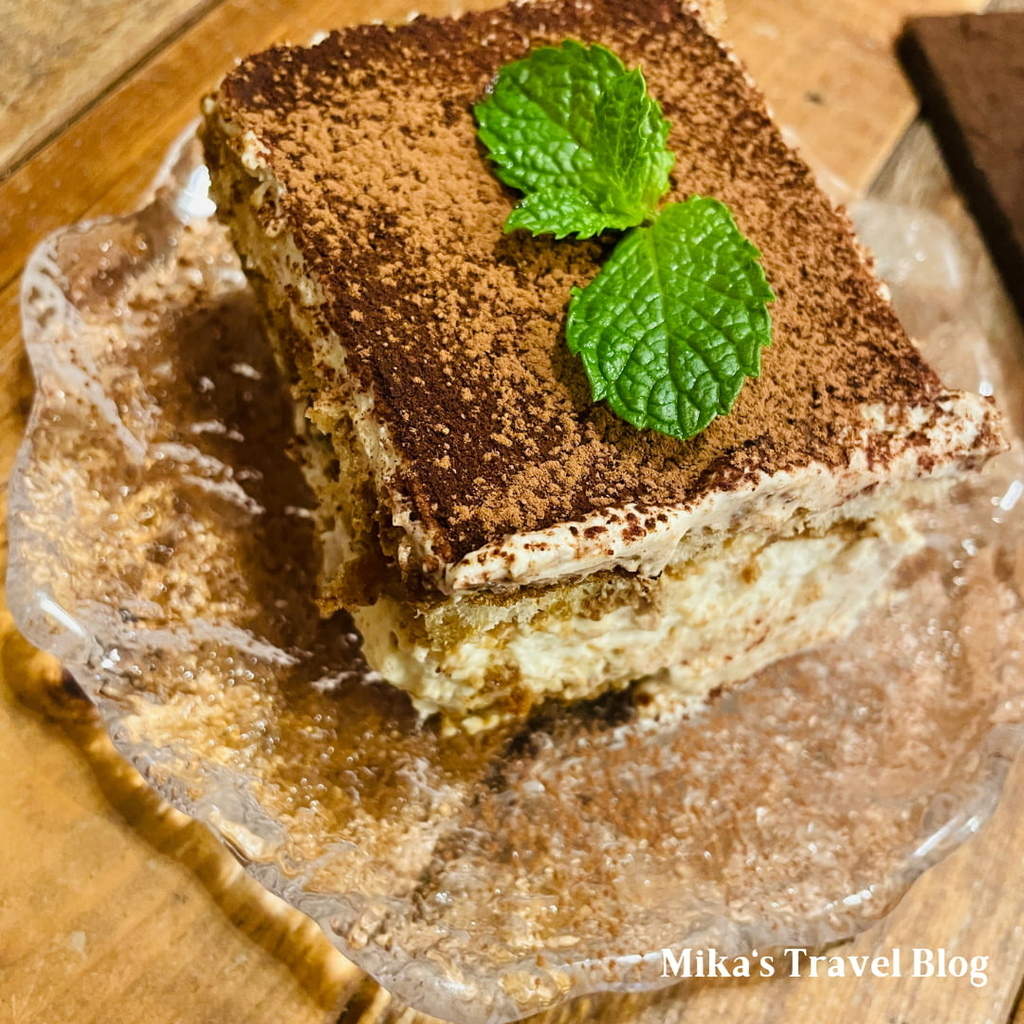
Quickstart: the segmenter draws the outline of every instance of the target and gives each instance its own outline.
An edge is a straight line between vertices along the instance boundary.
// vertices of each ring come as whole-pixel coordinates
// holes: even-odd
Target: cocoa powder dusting
[[[912,347],[863,263],[846,222],[817,188],[806,165],[787,148],[739,66],[675,0],[554,0],[447,19],[346,29],[311,49],[278,48],[248,59],[226,78],[220,97],[222,115],[254,134],[268,151],[267,162],[285,190],[279,205],[311,273],[329,297],[321,318],[340,339],[349,365],[387,424],[404,467],[406,494],[435,537],[437,553],[454,559],[506,533],[540,528],[624,503],[682,505],[755,472],[795,468],[814,459],[835,467],[848,461],[848,436],[862,403],[927,403],[940,392],[939,382]],[[498,182],[477,143],[472,109],[501,65],[568,37],[607,45],[630,67],[640,66],[672,126],[668,144],[677,155],[670,200],[700,194],[720,198],[759,249],[777,300],[771,307],[774,330],[760,379],[747,382],[732,412],[686,443],[634,428],[592,402],[581,362],[569,353],[562,336],[570,288],[591,281],[614,241],[560,241],[501,231],[516,194]],[[339,385],[323,374],[323,393],[334,394]]]

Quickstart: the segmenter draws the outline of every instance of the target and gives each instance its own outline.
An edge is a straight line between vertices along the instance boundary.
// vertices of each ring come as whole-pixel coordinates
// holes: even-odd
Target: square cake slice
[[[918,543],[904,510],[931,489],[976,467],[1005,444],[990,400],[945,389],[901,329],[841,213],[833,208],[800,158],[787,148],[740,64],[709,31],[699,11],[674,0],[539,0],[455,18],[347,28],[308,48],[278,47],[243,61],[205,103],[204,139],[216,201],[261,301],[300,416],[302,460],[315,495],[323,559],[319,600],[325,614],[348,608],[363,635],[367,659],[424,710],[476,728],[525,711],[540,700],[586,698],[654,676],[699,699],[780,657],[849,630],[892,566]],[[602,44],[643,74],[672,126],[667,145],[677,155],[669,200],[698,194],[722,200],[759,251],[774,295],[772,340],[759,379],[748,381],[731,411],[688,442],[636,429],[593,401],[582,365],[564,343],[569,288],[592,281],[611,246],[607,239],[557,241],[501,229],[517,195],[499,183],[477,140],[473,109],[502,65],[565,39]]]

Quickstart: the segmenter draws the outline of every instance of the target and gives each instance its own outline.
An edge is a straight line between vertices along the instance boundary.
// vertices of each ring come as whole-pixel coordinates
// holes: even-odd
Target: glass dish
[[[11,484],[9,601],[20,628],[31,641],[58,656],[99,707],[117,746],[168,801],[209,825],[263,884],[318,921],[338,948],[404,1001],[437,1016],[478,1024],[516,1019],[585,992],[663,987],[662,948],[712,947],[725,954],[823,943],[853,934],[885,914],[918,874],[976,831],[994,804],[1024,721],[1022,464],[1015,449],[924,519],[927,547],[900,568],[892,595],[849,638],[775,665],[689,718],[666,698],[643,704],[628,694],[539,715],[518,731],[467,738],[421,727],[405,698],[367,670],[348,620],[320,621],[312,602],[315,557],[307,491],[285,453],[293,427],[243,274],[209,203],[198,145],[188,136],[170,156],[151,204],[131,216],[68,227],[39,246],[24,275],[24,331],[37,382],[36,400]],[[961,358],[993,379],[982,340]]]

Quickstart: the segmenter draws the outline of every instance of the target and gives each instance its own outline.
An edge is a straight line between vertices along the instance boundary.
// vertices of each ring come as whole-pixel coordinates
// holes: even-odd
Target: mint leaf
[[[593,149],[602,162],[601,169],[607,184],[607,208],[634,217],[624,228],[640,223],[654,215],[659,200],[669,189],[669,175],[675,160],[675,155],[664,146],[670,124],[662,117],[658,104],[648,96],[642,73],[637,69],[612,81],[596,106]]]
[[[505,228],[526,227],[535,233],[589,237],[609,228],[621,229],[640,224],[654,215],[658,199],[668,190],[668,175],[675,158],[665,147],[669,126],[656,102],[648,96],[641,71],[627,71],[621,61],[607,49],[597,44],[587,47],[567,39],[560,48],[546,47],[534,50],[528,58],[502,67],[487,98],[475,107],[480,139],[488,150],[501,180],[527,194],[507,223]]]
[[[632,226],[630,221],[609,223],[610,217],[601,211],[585,194],[574,188],[546,188],[526,195],[516,206],[506,220],[504,227],[506,231],[522,228],[528,229],[535,235],[550,233],[560,240],[572,232],[583,238],[598,234],[610,227],[625,228]]]
[[[666,205],[652,226],[635,228],[621,240],[596,278],[585,289],[573,288],[566,329],[569,348],[582,356],[596,401],[604,398],[617,414],[639,428],[650,427],[679,439],[688,439],[704,429],[714,417],[729,411],[746,377],[760,375],[760,350],[771,342],[771,322],[766,306],[774,297],[758,261],[759,251],[739,231],[727,207],[713,199],[696,196],[685,202]]]

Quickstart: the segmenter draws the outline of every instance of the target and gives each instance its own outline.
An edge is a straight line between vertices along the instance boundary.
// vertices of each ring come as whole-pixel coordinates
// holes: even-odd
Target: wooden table
[[[59,669],[14,633],[8,612],[0,611],[0,1022],[51,1024],[58,1021],[223,1024],[417,1019],[343,959],[309,921],[263,892],[205,830],[164,804],[114,752],[89,704],[61,685]],[[0,337],[0,473],[8,473],[32,391],[19,333],[18,288],[23,261],[42,236],[62,224],[137,207],[170,141],[196,113],[199,99],[236,57],[282,39],[305,42],[316,30],[349,21],[403,18],[410,0],[97,0],[0,0]],[[950,979],[721,981],[694,984],[652,996],[605,999],[574,1008],[558,1019],[773,1022],[792,1024],[833,1019],[900,1024],[1024,1022],[1018,999],[1024,965],[1024,768],[1017,765],[995,817],[962,849],[919,881],[890,917],[842,949],[850,955],[924,946],[991,958],[985,987]],[[907,12],[921,10],[920,0],[852,0],[831,6],[814,0],[731,0],[727,35],[758,77],[780,121],[793,130],[808,153],[856,194],[873,181],[914,116],[915,103],[892,57],[891,42]],[[929,11],[965,9],[971,0],[929,0]],[[424,0],[415,6],[428,14],[450,9],[448,0]],[[921,165],[943,188],[941,166],[931,155]]]

